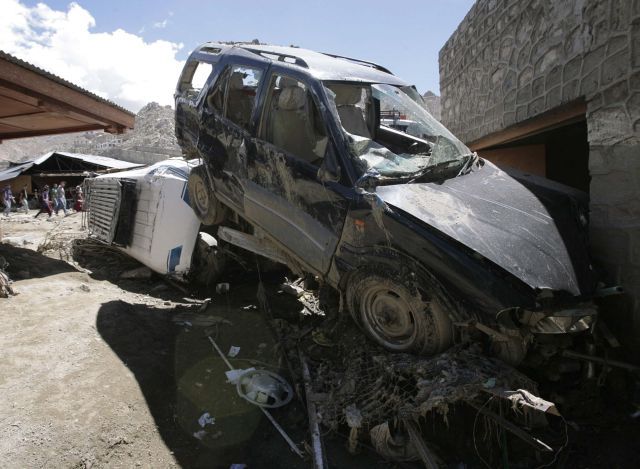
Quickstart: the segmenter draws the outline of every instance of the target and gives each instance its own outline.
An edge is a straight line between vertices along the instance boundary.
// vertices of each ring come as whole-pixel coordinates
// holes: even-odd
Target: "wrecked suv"
[[[427,112],[417,91],[381,65],[292,47],[207,43],[194,50],[187,61],[176,90],[176,134],[186,158],[198,157],[203,163],[192,170],[189,180],[190,204],[204,225],[218,225],[218,239],[287,264],[295,273],[311,274],[340,293],[340,303],[371,338],[389,350],[434,355],[456,342],[481,338],[496,355],[513,364],[552,356],[577,333],[589,329],[597,311],[591,301],[598,283],[589,259],[586,240],[587,210],[583,194],[541,178],[506,172],[476,155]]]

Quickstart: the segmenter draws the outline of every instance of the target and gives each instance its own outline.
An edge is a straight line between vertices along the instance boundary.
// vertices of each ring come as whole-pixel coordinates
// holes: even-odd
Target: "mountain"
[[[441,101],[440,97],[431,91],[426,91],[423,96],[423,100],[425,101],[426,107],[429,112],[435,119],[440,120],[441,118]]]

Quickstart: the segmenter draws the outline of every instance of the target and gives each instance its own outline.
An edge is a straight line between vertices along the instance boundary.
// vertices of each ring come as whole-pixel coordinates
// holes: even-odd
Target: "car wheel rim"
[[[195,203],[198,209],[202,213],[206,213],[208,209],[209,199],[207,189],[203,181],[199,178],[197,178],[194,186]]]
[[[416,334],[416,325],[415,314],[406,299],[395,291],[386,287],[378,286],[372,286],[364,291],[361,302],[361,315],[364,326],[371,335],[375,339],[385,347],[393,349],[406,349],[412,345]]]

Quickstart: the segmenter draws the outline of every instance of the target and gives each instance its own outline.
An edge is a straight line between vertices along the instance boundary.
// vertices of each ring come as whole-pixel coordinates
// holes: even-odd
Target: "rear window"
[[[194,61],[186,65],[181,78],[180,87],[180,91],[188,96],[194,97],[198,95],[204,86],[213,69],[213,64],[204,62]]]

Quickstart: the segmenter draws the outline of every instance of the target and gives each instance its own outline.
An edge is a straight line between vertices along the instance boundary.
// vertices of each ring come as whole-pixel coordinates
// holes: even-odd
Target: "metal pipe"
[[[313,465],[314,469],[323,469],[328,466],[323,448],[320,430],[317,418],[317,409],[315,403],[311,398],[311,379],[308,365],[304,356],[300,350],[299,355],[302,367],[302,371],[305,388],[305,392],[311,437],[312,441],[313,455]]]
[[[640,372],[640,366],[638,366],[616,360],[612,360],[595,356],[592,356],[568,350],[562,351],[562,356],[567,358],[571,358],[585,361],[599,363],[605,365],[626,369],[630,371],[636,372]]]

